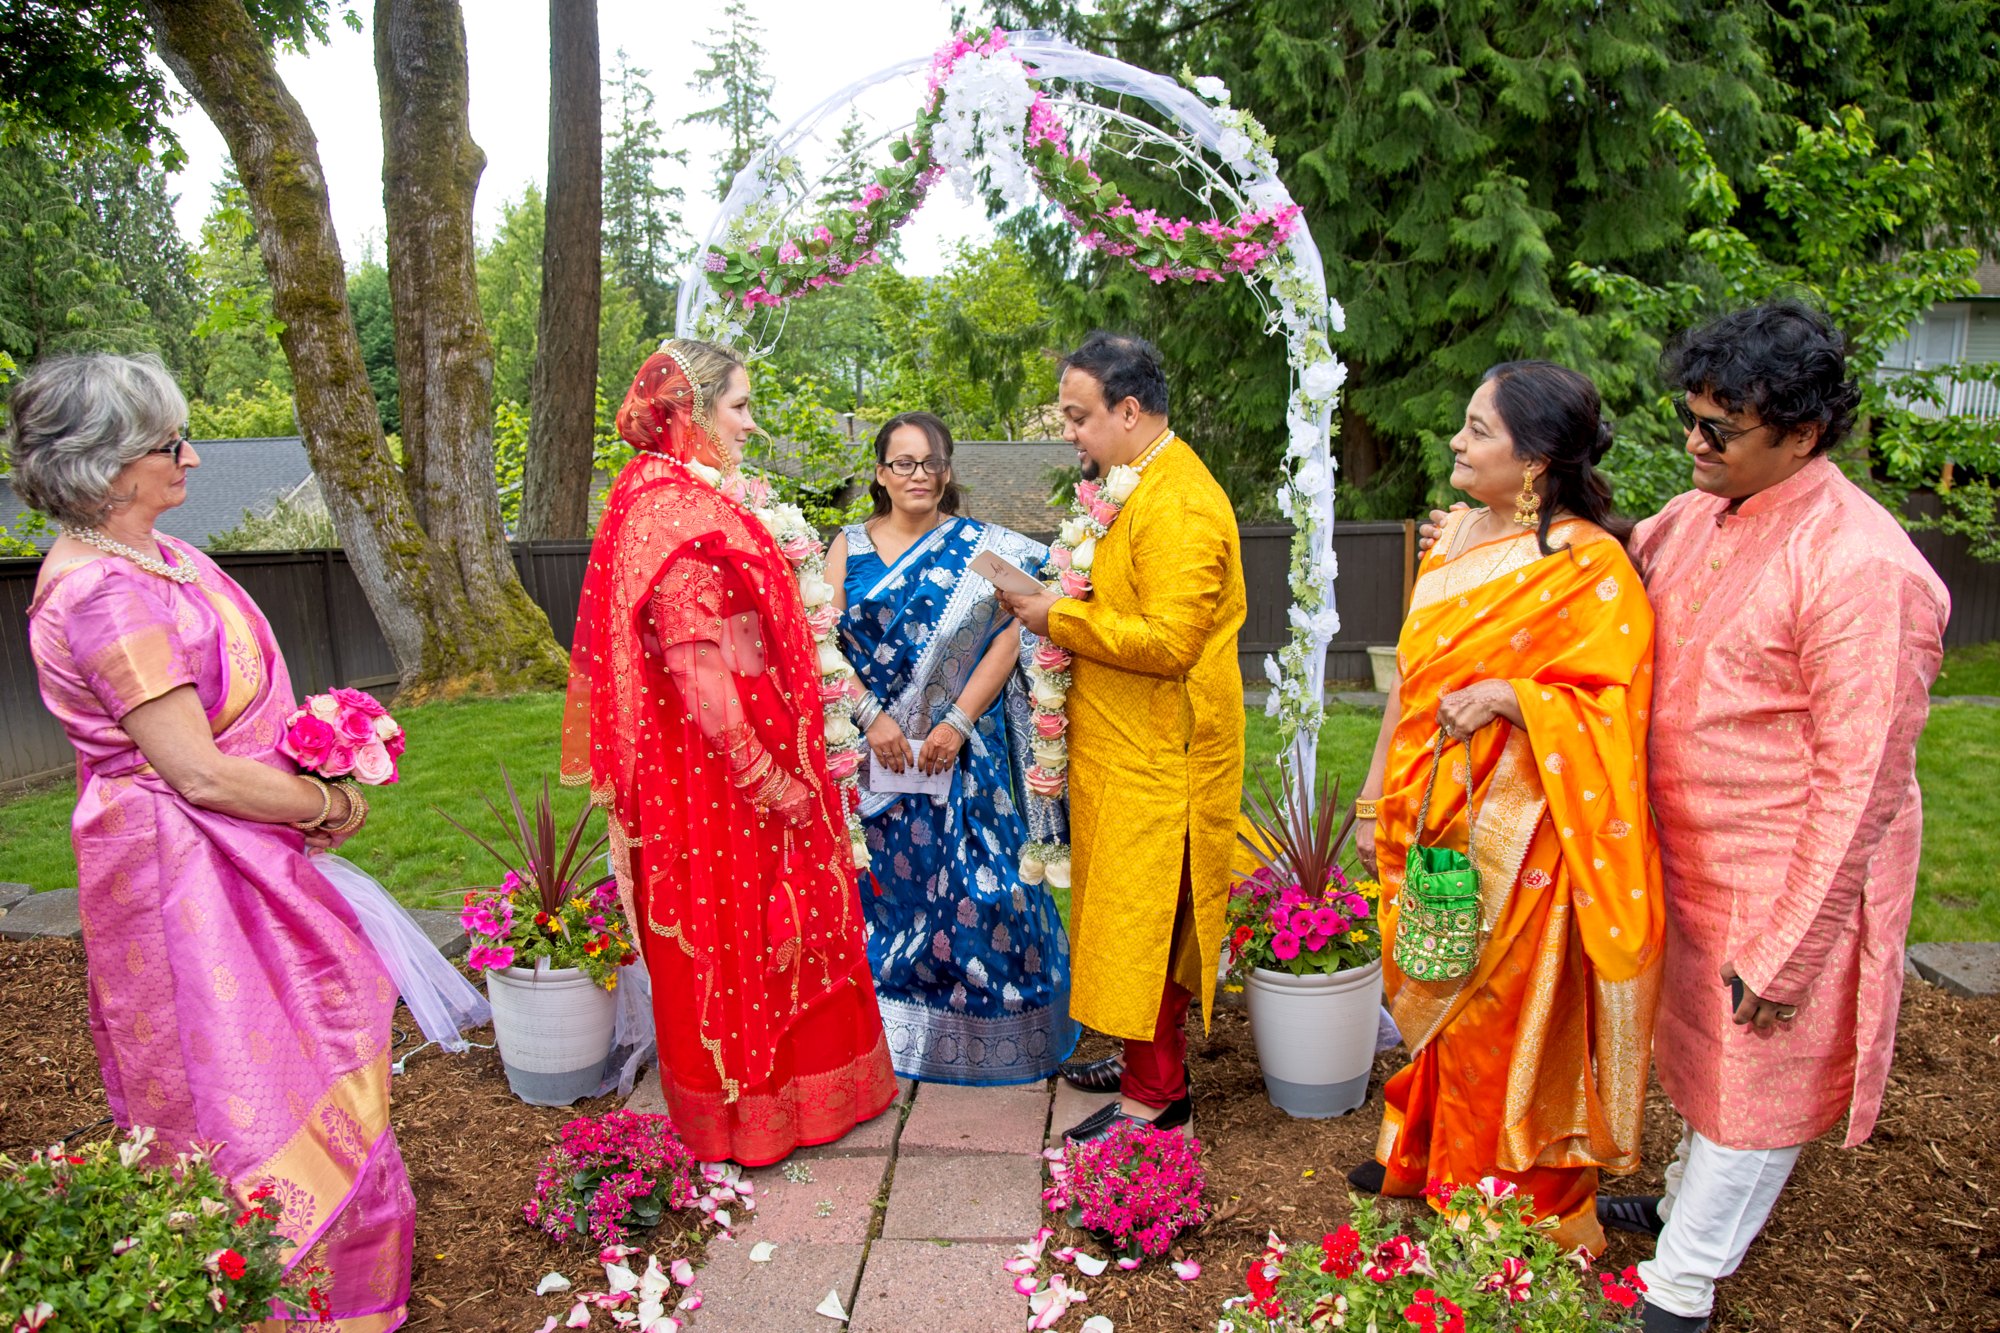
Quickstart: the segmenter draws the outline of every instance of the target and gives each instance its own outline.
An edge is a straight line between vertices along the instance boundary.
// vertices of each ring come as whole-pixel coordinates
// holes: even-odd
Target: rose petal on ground
[[[727,1229],[732,1225],[732,1219],[730,1211],[725,1209],[718,1209],[714,1214],[714,1219],[718,1226]]]
[[[1017,1294],[1024,1296],[1033,1296],[1038,1286],[1037,1280],[1031,1273],[1016,1278],[1013,1287]]]
[[[1114,1333],[1114,1323],[1108,1317],[1101,1315],[1094,1315],[1084,1321],[1080,1328],[1079,1333]]]
[[[549,1315],[542,1327],[535,1333],[554,1333],[558,1326],[558,1318],[554,1315]]]
[[[835,1290],[829,1289],[827,1295],[815,1309],[815,1313],[843,1322],[849,1318]]]
[[[1116,1261],[1116,1265],[1120,1270],[1129,1271],[1139,1268],[1143,1261],[1134,1257],[1121,1257]]]
[[[694,1280],[694,1270],[692,1264],[685,1258],[673,1260],[668,1270],[674,1283],[681,1286],[690,1286]]]
[[[622,1245],[611,1245],[601,1250],[598,1259],[601,1264],[607,1265],[619,1262],[629,1256],[640,1252],[638,1247]]]
[[[762,1263],[770,1260],[777,1247],[774,1242],[766,1241],[760,1241],[753,1245],[749,1253],[750,1262]]]
[[[630,1292],[638,1290],[639,1277],[631,1268],[622,1263],[605,1264],[606,1281],[610,1289],[615,1292]]]
[[[1074,1257],[1075,1266],[1083,1275],[1093,1277],[1100,1276],[1108,1266],[1108,1260],[1090,1254],[1079,1252]]]
[[[1051,1252],[1050,1257],[1058,1262],[1067,1263],[1075,1263],[1080,1253],[1075,1247],[1065,1246]]]
[[[572,1282],[559,1272],[551,1271],[540,1279],[534,1293],[539,1296],[555,1292],[565,1291],[571,1288]]]
[[[1039,1261],[1024,1254],[1016,1256],[1005,1261],[1002,1266],[1005,1271],[1014,1274],[1033,1274],[1039,1266]]]
[[[1044,1150],[1041,1155],[1046,1161],[1059,1162],[1064,1159],[1064,1149],[1051,1147]]]
[[[679,1304],[676,1308],[692,1312],[698,1311],[703,1306],[703,1298],[700,1291],[691,1289],[688,1294]]]
[[[580,1328],[587,1327],[591,1321],[591,1317],[588,1305],[580,1299],[572,1307],[562,1326],[566,1328]]]
[[[1170,1266],[1176,1277],[1183,1281],[1191,1282],[1200,1278],[1202,1270],[1198,1261],[1190,1259],[1183,1261],[1173,1261]]]

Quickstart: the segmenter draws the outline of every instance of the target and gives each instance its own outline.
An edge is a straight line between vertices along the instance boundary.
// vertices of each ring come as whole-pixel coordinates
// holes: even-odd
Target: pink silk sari
[[[201,583],[182,586],[109,556],[58,573],[29,608],[30,636],[46,704],[65,726],[78,754],[79,797],[72,825],[91,990],[89,1020],[113,1117],[120,1126],[151,1125],[168,1152],[204,1143],[240,1198],[267,1184],[284,1207],[279,1229],[291,1244],[286,1263],[331,1297],[331,1327],[345,1333],[384,1333],[404,1323],[412,1260],[414,1200],[389,1122],[388,1048],[396,994],[342,895],[312,866],[298,831],[193,807],[156,774],[119,724],[134,707],[186,684],[195,687],[221,752],[291,771],[275,743],[296,699],[268,624],[250,598],[203,554],[162,536],[168,560],[200,569]]]

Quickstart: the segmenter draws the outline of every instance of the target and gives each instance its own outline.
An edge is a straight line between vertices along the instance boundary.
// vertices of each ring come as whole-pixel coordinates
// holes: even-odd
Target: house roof
[[[159,517],[158,530],[198,546],[204,546],[212,536],[240,525],[246,512],[267,513],[279,498],[290,494],[314,476],[300,437],[273,438],[193,441],[202,464],[189,475],[187,501]],[[26,510],[10,487],[0,485],[0,524],[11,526]],[[45,548],[54,538],[50,534],[36,539]]]
[[[1048,475],[1052,470],[1076,468],[1075,447],[1060,441],[1002,442],[961,441],[954,443],[953,460],[955,478],[965,493],[965,513],[974,518],[994,523],[1025,533],[1045,535],[1055,532],[1065,514],[1047,502],[1053,487]]]

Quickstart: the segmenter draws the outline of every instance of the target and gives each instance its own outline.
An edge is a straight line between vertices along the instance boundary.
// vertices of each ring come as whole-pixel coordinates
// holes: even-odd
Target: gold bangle
[[[310,832],[323,827],[331,810],[332,789],[328,783],[312,774],[302,773],[299,776],[316,787],[322,798],[322,806],[318,816],[309,820],[294,822],[291,826],[302,832]]]
[[[1377,801],[1356,799],[1354,810],[1356,820],[1377,820]]]
[[[342,779],[338,783],[348,800],[348,808],[346,814],[338,824],[329,827],[325,830],[335,836],[344,836],[357,830],[365,819],[368,809],[367,801],[360,795],[358,786],[350,780]]]

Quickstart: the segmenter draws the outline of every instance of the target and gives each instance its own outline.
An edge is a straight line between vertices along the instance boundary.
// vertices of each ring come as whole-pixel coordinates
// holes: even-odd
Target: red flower
[[[232,1280],[240,1280],[246,1272],[246,1262],[243,1256],[232,1249],[224,1249],[215,1258],[215,1266],[221,1275]]]
[[[1277,1279],[1280,1271],[1276,1265],[1260,1259],[1251,1266],[1246,1279],[1251,1294],[1259,1300],[1269,1300],[1274,1297]]]
[[[1358,1234],[1350,1224],[1342,1224],[1335,1232],[1324,1235],[1322,1243],[1323,1259],[1319,1270],[1344,1280],[1351,1277],[1360,1265],[1362,1256]]]
[[[1428,1258],[1422,1248],[1408,1237],[1398,1234],[1378,1245],[1365,1272],[1366,1278],[1377,1283],[1386,1283],[1411,1272],[1429,1273]]]
[[[547,926],[551,919],[550,914],[544,911],[538,911],[534,917],[534,921],[537,926]]]
[[[1615,1276],[1609,1273],[1598,1274],[1603,1300],[1627,1310],[1638,1308],[1641,1292],[1645,1291],[1645,1285],[1638,1277],[1634,1268],[1628,1267],[1622,1276]]]
[[[1431,1288],[1423,1288],[1416,1292],[1412,1303],[1404,1308],[1403,1313],[1407,1320],[1425,1333],[1465,1333],[1464,1311],[1448,1299],[1440,1296]]]
[[[1458,1190],[1458,1186],[1451,1181],[1439,1178],[1432,1178],[1426,1183],[1425,1196],[1432,1204],[1441,1209],[1447,1207]]]

